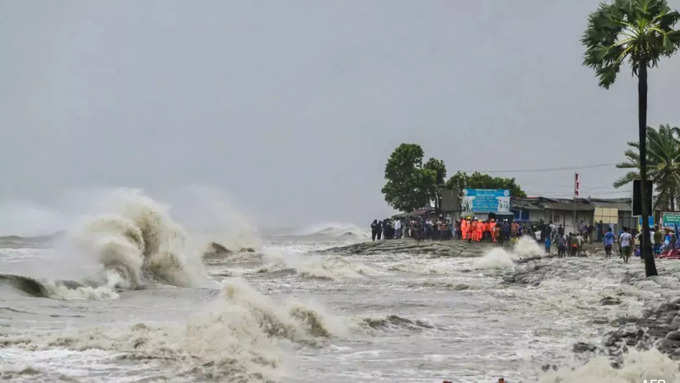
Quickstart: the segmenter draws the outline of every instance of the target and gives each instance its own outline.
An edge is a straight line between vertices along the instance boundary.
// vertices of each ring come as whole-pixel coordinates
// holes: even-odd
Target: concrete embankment
[[[365,242],[344,246],[325,249],[320,253],[329,254],[354,255],[389,254],[401,253],[459,257],[475,257],[482,256],[486,251],[498,245],[492,243],[484,242],[479,243],[455,240],[443,241],[434,241],[428,240],[418,241],[410,239],[400,239],[396,240],[385,240]]]

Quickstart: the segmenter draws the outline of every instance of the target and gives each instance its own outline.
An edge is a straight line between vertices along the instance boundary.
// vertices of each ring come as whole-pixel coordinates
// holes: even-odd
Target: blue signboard
[[[654,222],[654,216],[648,216],[648,222],[650,227],[654,227],[655,223]],[[638,216],[638,225],[641,226],[642,226],[642,217],[640,216]]]
[[[462,208],[463,212],[484,213],[510,213],[510,191],[506,189],[463,189]]]

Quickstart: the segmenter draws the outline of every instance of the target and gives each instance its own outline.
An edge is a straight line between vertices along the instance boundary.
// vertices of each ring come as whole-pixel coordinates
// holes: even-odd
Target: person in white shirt
[[[401,220],[399,219],[397,219],[394,224],[395,236],[395,238],[400,239],[402,235],[401,228]]]
[[[622,254],[624,261],[624,263],[628,263],[628,261],[632,252],[632,248],[634,240],[632,236],[628,231],[628,227],[624,227],[623,232],[620,236],[619,241],[620,241]]]

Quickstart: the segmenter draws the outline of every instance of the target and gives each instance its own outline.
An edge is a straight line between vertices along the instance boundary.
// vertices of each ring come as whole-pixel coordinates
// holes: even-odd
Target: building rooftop
[[[534,210],[543,210],[547,209],[554,210],[577,211],[593,211],[595,207],[616,208],[622,210],[626,210],[631,208],[631,198],[599,199],[592,198],[588,199],[582,198],[573,199],[559,198],[533,197],[524,198],[516,197],[511,197],[511,209]]]

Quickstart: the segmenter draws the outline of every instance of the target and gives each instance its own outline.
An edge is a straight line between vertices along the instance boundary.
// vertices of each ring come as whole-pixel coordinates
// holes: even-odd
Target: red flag
[[[574,186],[574,196],[577,197],[579,196],[580,182],[578,173],[575,173]]]

